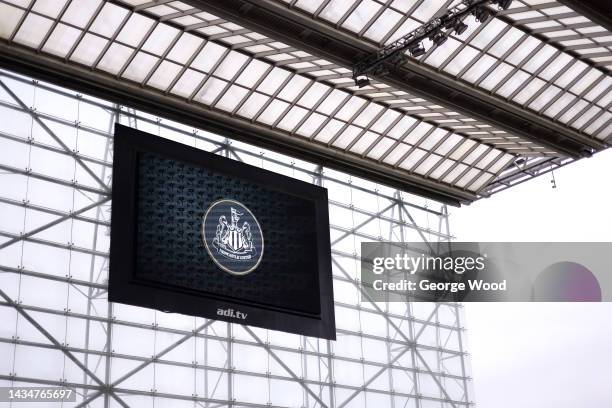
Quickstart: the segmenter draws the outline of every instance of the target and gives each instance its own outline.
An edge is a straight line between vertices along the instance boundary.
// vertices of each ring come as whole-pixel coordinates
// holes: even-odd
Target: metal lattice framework
[[[220,136],[0,70],[0,180],[0,320],[0,385],[62,385],[76,387],[79,395],[76,406],[267,407],[416,407],[465,407],[470,405],[470,380],[467,370],[460,305],[444,303],[376,303],[360,299],[358,268],[360,241],[416,241],[437,242],[451,240],[446,206],[312,164],[267,151]],[[328,187],[329,193],[338,341],[333,342],[116,304],[106,302],[112,153],[112,127],[116,121],[206,150]]]
[[[210,122],[235,129],[234,137],[449,203],[469,202],[607,147],[612,129],[610,59],[610,31],[571,9],[556,2],[518,0],[481,24],[467,16],[468,29],[437,47],[427,44],[428,52],[417,59],[409,58],[398,69],[359,89],[353,82],[351,68],[354,63],[457,4],[452,1],[387,2],[380,0],[316,0],[312,1],[246,0],[58,0],[0,0],[0,65],[44,79],[198,127]]]
[[[49,72],[76,67],[87,67],[78,74],[95,77],[94,81],[101,81],[109,75],[117,82],[143,85],[140,91],[151,90],[188,102],[190,110],[201,105],[222,113],[225,121],[240,122],[241,126],[256,124],[289,138],[288,149],[300,142],[308,149],[325,152],[329,164],[342,158],[372,166],[381,174],[394,172],[404,180],[404,185],[416,184],[430,188],[444,188],[431,180],[441,180],[446,186],[447,194],[468,202],[504,169],[513,157],[505,151],[515,148],[526,153],[547,151],[529,142],[516,143],[516,138],[487,124],[400,90],[381,85],[365,90],[354,89],[349,70],[197,9],[185,9],[180,2],[155,2],[130,5],[113,1],[88,3],[87,8],[79,2],[66,1],[50,9],[33,2],[21,5],[2,0],[0,7],[4,16],[2,54],[7,65],[32,59],[31,69],[43,69],[46,65],[39,58],[49,56],[48,64],[56,63],[56,57],[71,64],[48,65],[49,78],[60,79]],[[23,54],[33,50],[38,52],[27,57]],[[484,138],[488,139],[487,144],[477,143]],[[136,93],[133,88],[125,93]]]
[[[418,57],[426,52],[421,43],[425,39],[431,39],[435,45],[440,45],[447,40],[448,35],[453,31],[458,35],[469,28],[463,21],[469,14],[488,13],[479,15],[476,20],[483,23],[489,16],[489,11],[485,6],[491,4],[491,0],[463,0],[442,14],[437,16],[428,22],[379,49],[376,53],[355,64],[353,68],[353,77],[359,87],[359,78],[365,76],[367,79],[368,74],[379,75],[388,73],[385,64],[400,65],[405,61],[405,50],[413,56]],[[361,84],[367,86],[369,80]]]
[[[453,35],[450,41],[437,48],[429,42],[428,52],[419,61],[447,74],[521,105],[594,137],[610,136],[612,129],[612,114],[610,110],[612,83],[610,76],[612,64],[611,32],[564,5],[554,1],[515,0],[509,10],[495,10],[496,18],[490,17],[482,25],[469,17],[469,29],[461,36]],[[306,2],[285,0],[288,6],[312,12],[312,17],[329,22],[340,28],[381,45],[407,34],[410,28],[426,23],[428,19],[439,14],[456,2],[449,1],[442,3],[421,0],[399,4],[380,1],[357,0],[345,3],[348,7],[338,8],[336,2],[330,0]]]
[[[468,126],[462,132],[521,156],[520,165],[507,167],[499,178],[491,182],[480,194],[485,196],[574,160],[576,155],[589,154],[608,145],[612,128],[610,105],[610,64],[611,58],[609,25],[604,27],[558,2],[515,1],[509,10],[497,12],[481,24],[468,17],[469,29],[460,36],[455,35],[440,48],[426,41],[428,52],[418,59],[407,58],[399,69],[372,82],[372,86],[363,88],[363,93],[379,93],[381,88],[387,90],[389,99],[393,99],[393,92],[418,92],[427,99],[447,108],[454,107],[460,112],[470,111],[486,124],[492,135],[483,130],[470,130]],[[227,17],[248,26],[257,27],[271,37],[279,38],[315,55],[323,55],[334,62],[329,69],[350,65],[396,40],[433,17],[441,14],[458,2],[435,2],[431,1],[387,2],[377,0],[349,1],[319,0],[315,1],[239,0],[228,2],[190,0],[190,4]],[[555,135],[564,135],[566,141],[579,140],[583,147],[561,146]],[[434,121],[453,122],[433,113],[427,116]],[[500,140],[508,130],[512,129],[505,140]],[[280,22],[274,25],[269,23],[275,19]]]

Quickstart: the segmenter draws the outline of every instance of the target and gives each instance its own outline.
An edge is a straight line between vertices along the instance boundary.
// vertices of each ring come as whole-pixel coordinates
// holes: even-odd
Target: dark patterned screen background
[[[148,153],[140,153],[138,159],[138,204],[136,277],[165,287],[169,285],[184,290],[230,297],[234,300],[281,308],[311,314],[319,314],[319,290],[316,251],[315,202],[275,190],[270,186],[265,186],[186,163]],[[258,220],[264,236],[265,246],[263,258],[257,269],[245,276],[233,276],[217,267],[206,251],[201,235],[202,217],[212,202],[223,198],[236,200],[248,207]]]

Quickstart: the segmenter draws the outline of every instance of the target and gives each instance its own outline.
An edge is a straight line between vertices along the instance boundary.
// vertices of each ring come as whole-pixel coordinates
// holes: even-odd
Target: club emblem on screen
[[[223,270],[235,275],[244,275],[253,271],[259,264],[263,255],[264,245],[263,235],[259,223],[251,211],[239,201],[224,199],[212,203],[205,213],[202,224],[202,235],[205,246],[213,261]]]
[[[241,225],[239,222],[244,213],[240,212],[235,208],[231,206],[231,222],[229,225],[225,215],[220,215],[215,236],[213,240],[213,246],[224,256],[231,259],[243,259],[247,260],[252,258],[257,252],[252,240],[251,227],[249,223],[245,220]]]

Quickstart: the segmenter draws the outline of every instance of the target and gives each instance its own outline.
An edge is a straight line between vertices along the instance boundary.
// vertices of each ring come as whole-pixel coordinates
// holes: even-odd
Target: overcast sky
[[[471,304],[466,305],[466,323],[477,407],[488,408],[593,408],[612,407],[612,303],[565,304],[561,303],[529,303]],[[593,157],[570,165],[555,172],[557,188],[551,189],[550,175],[543,176],[466,207],[451,210],[451,229],[460,241],[502,241],[510,242],[533,241],[612,241],[612,151],[608,150]]]

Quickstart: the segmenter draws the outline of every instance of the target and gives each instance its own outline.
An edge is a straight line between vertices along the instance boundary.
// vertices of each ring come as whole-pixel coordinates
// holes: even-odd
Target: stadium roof
[[[497,11],[482,24],[470,16],[465,20],[469,28],[461,35],[454,34],[441,47],[425,40],[426,53],[371,79],[369,86],[357,87],[352,77],[353,64],[460,2],[437,0],[156,0],[0,0],[0,65],[85,92],[193,125],[288,153],[449,203],[470,202],[608,147],[612,133],[612,26],[604,11],[586,2],[535,0],[514,0],[508,10]]]

